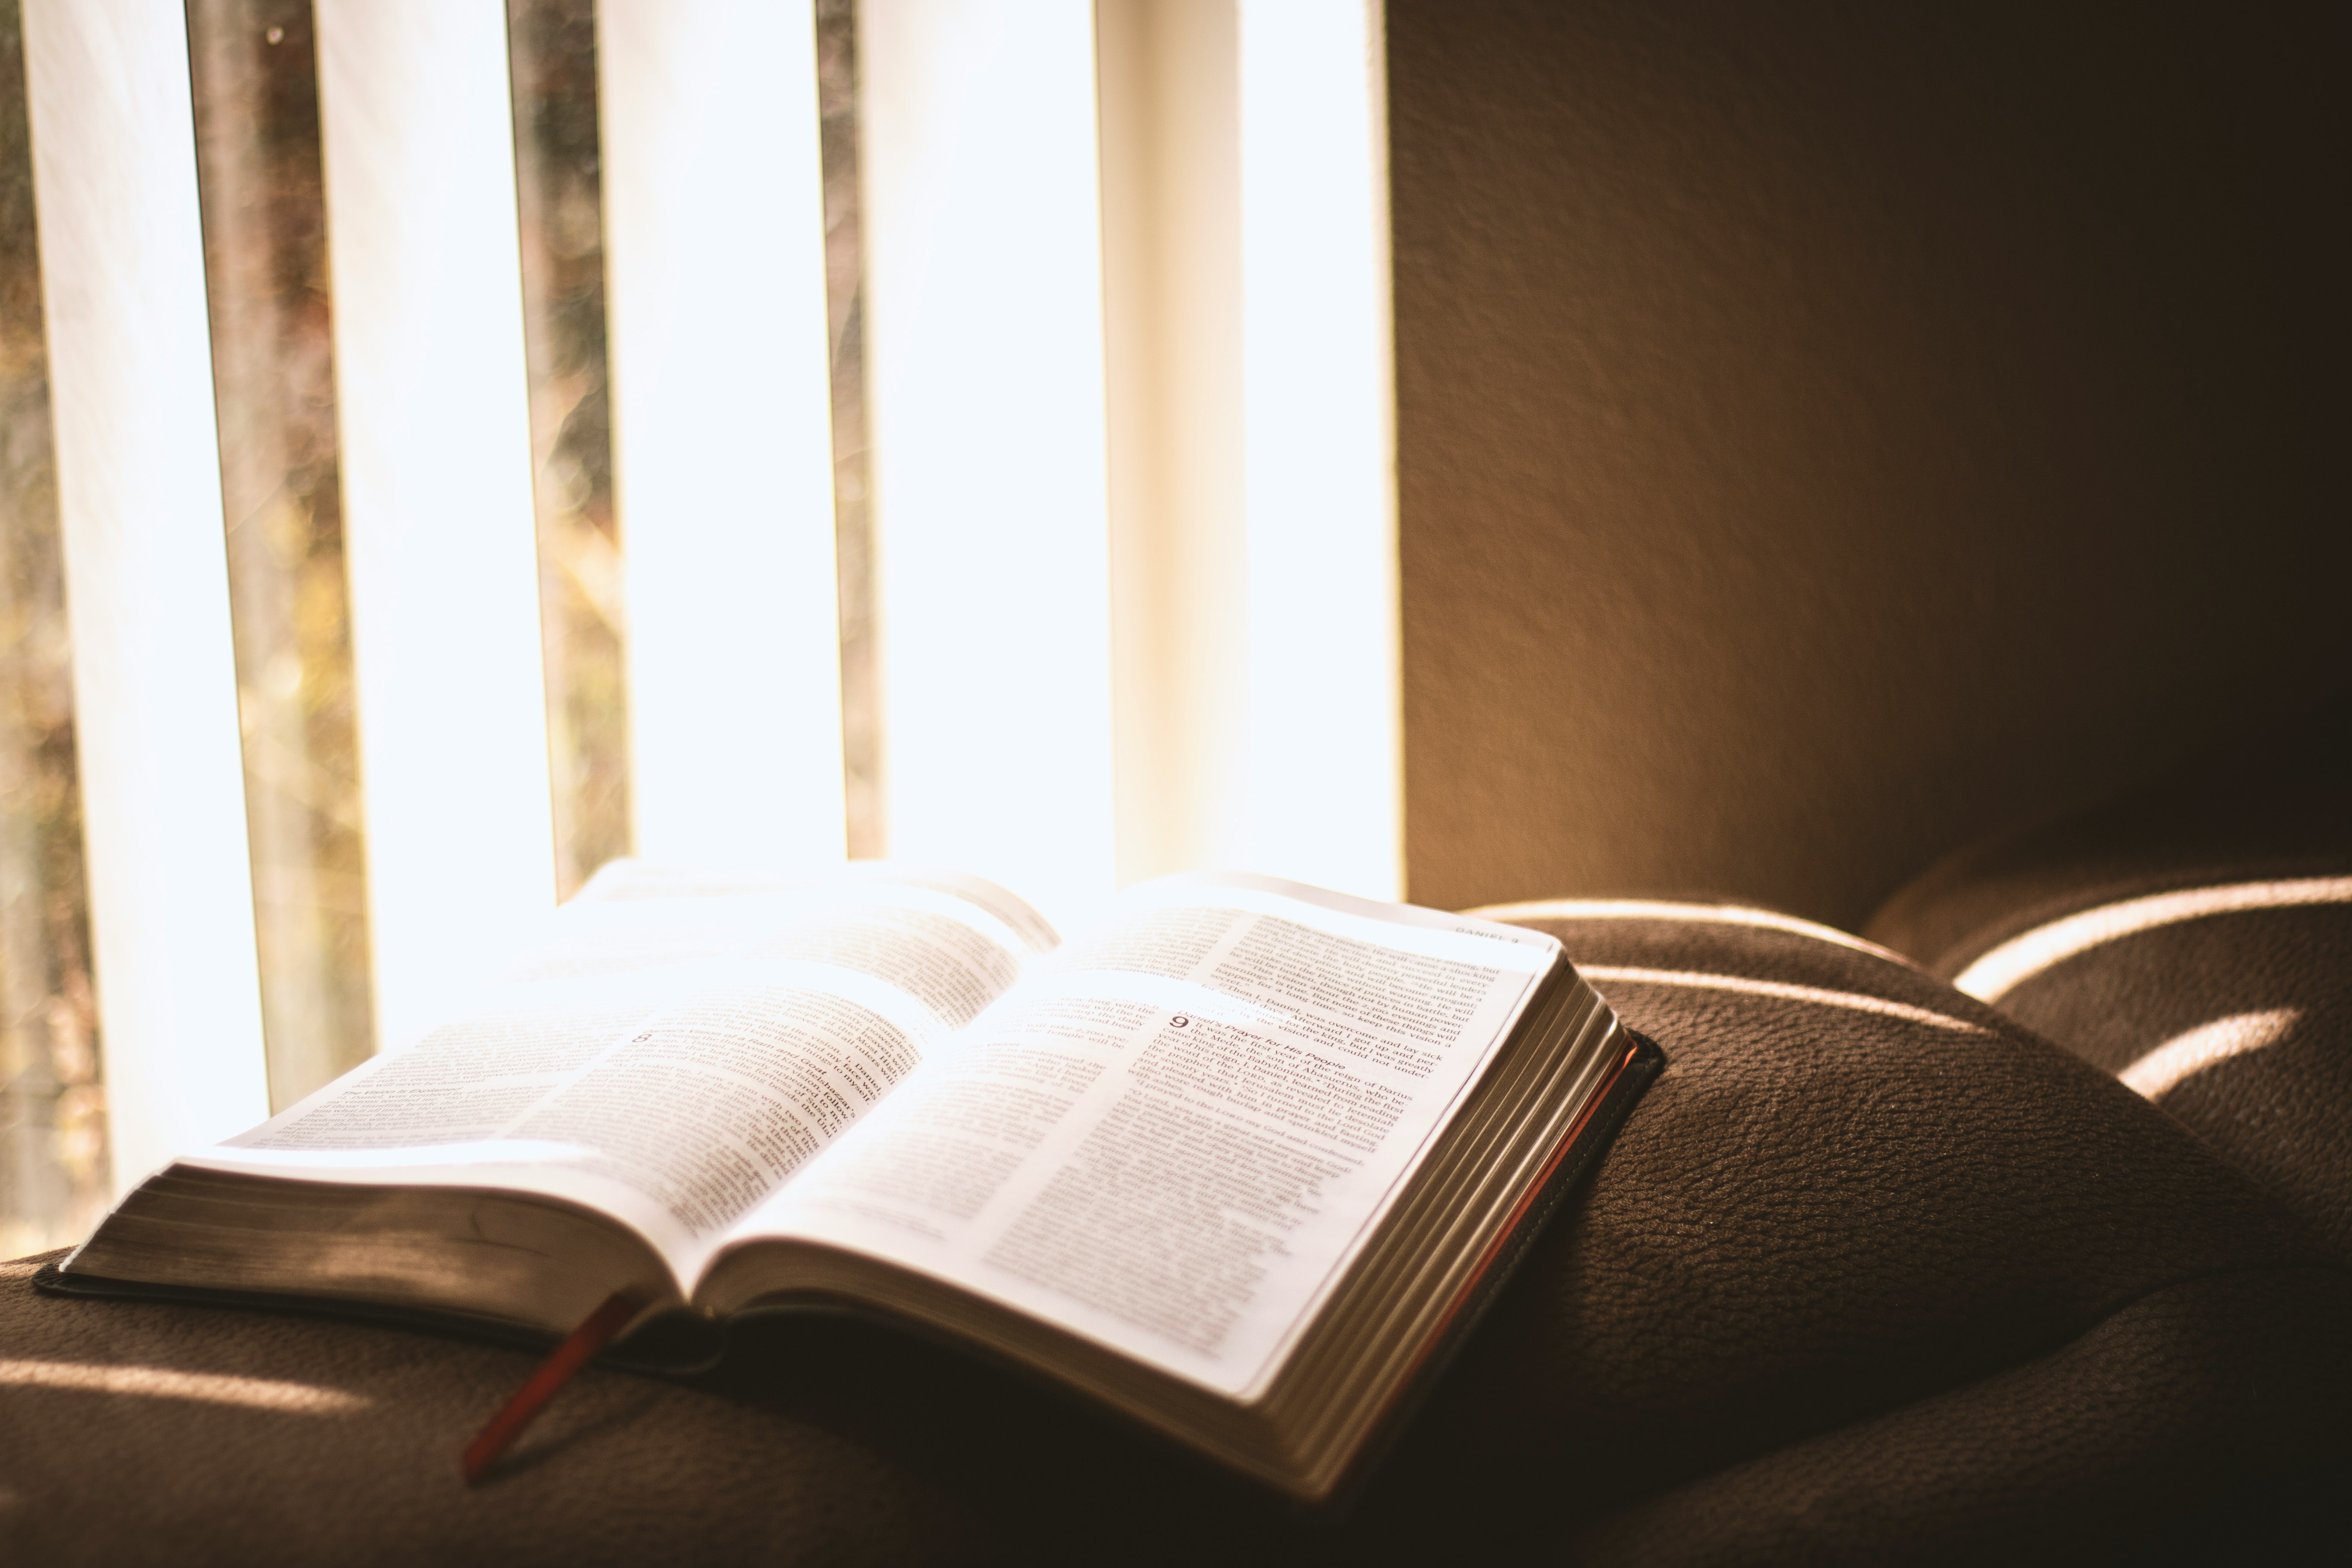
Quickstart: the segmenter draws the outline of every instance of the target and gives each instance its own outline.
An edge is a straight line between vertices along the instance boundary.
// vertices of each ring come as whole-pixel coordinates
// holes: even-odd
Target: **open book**
[[[1096,931],[1066,945],[1025,902],[978,879],[881,863],[800,882],[706,876],[617,862],[557,914],[553,934],[451,1022],[370,1062],[239,1138],[179,1160],[139,1186],[61,1268],[64,1289],[232,1291],[417,1310],[562,1334],[614,1292],[627,1292],[647,1322],[805,1305],[855,1306],[951,1336],[1063,1383],[1299,1497],[1324,1498],[1465,1323],[1572,1171],[1587,1163],[1659,1063],[1654,1047],[1624,1032],[1549,935],[1244,875],[1174,877],[1129,890]]]

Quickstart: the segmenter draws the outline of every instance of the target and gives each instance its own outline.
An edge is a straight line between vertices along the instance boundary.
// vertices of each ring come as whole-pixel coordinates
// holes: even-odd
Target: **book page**
[[[886,1106],[736,1226],[739,1242],[789,1237],[850,1247],[935,1274],[1227,1394],[1246,1397],[1270,1375],[1556,962],[1559,945],[1540,933],[1241,876],[1170,878],[1123,895],[1108,924],[1061,950],[917,1071]]]
[[[275,1175],[359,1182],[516,1188],[569,1200],[608,1213],[650,1239],[687,1281],[728,1226],[844,1131],[1010,986],[1031,958],[1055,945],[1051,927],[1012,894],[972,878],[882,864],[802,880],[724,878],[622,862],[606,868],[554,918],[551,938],[521,957],[458,1018],[362,1067],[279,1116],[188,1163]]]

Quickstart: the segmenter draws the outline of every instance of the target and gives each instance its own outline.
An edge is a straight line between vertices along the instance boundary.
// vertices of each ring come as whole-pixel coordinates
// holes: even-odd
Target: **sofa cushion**
[[[2101,1539],[2126,1539],[2208,1505],[2331,1430],[2299,1392],[2305,1374],[2339,1389],[2352,1368],[2315,1327],[2352,1300],[2321,1247],[2182,1130],[2119,1084],[1886,951],[1767,910],[1562,901],[1496,911],[1556,933],[1628,1020],[1666,1043],[1671,1060],[1573,1226],[1532,1267],[1493,1326],[1479,1374],[1448,1390],[1491,1414],[1517,1396],[1567,1410],[1631,1490],[1678,1479],[1676,1489],[1599,1527],[1590,1544],[1601,1561],[1827,1559],[1848,1542],[1857,1559],[2033,1550],[2056,1516]],[[2130,1325],[2202,1280],[2235,1279],[2198,1331],[2149,1338]],[[2019,1421],[2013,1447],[1983,1440],[2004,1409]]]
[[[2050,820],[2000,833],[1949,854],[1894,893],[1865,923],[1863,933],[1948,979],[1997,944],[2076,910],[2169,889],[2237,882],[2337,876],[2352,870],[2352,691],[2326,705],[2209,752],[2111,800]]]
[[[2235,747],[2110,805],[2027,833],[1956,854],[1895,896],[1870,926],[1939,974],[2138,1089],[2306,1217],[2352,1261],[2352,701],[2346,701],[2262,742]]]
[[[1744,1462],[1627,1509],[1586,1537],[1595,1560],[1731,1565],[1776,1561],[1831,1563],[2034,1562],[2301,1562],[2335,1528],[2318,1500],[2341,1494],[2341,1454],[2265,1444],[2278,1471],[2243,1473],[2219,1506],[2182,1501],[2213,1496],[2203,1462],[2278,1423],[2308,1434],[2339,1423],[2344,1353],[2331,1347],[2352,1300],[2342,1278],[2300,1281],[2260,1271],[2187,1280],[2128,1304],[2049,1356]],[[2283,1353],[2271,1337],[2282,1332],[2298,1349]],[[2318,1346],[2320,1365],[2302,1359]]]
[[[36,1295],[33,1259],[0,1266],[0,1533],[21,1563],[420,1563],[803,1562],[936,1563],[975,1558],[982,1526],[920,1474],[790,1410],[730,1399],[651,1379],[592,1369],[568,1387],[511,1456],[498,1484],[468,1490],[458,1471],[457,1449],[530,1372],[535,1357],[512,1350],[336,1321],[211,1308],[75,1300]]]
[[[39,1298],[20,1264],[1,1279],[0,1479],[8,1534],[54,1563],[170,1555],[244,1562],[491,1561],[1436,1561],[1537,1542],[1600,1562],[1791,1561],[2038,1549],[2057,1520],[2085,1540],[2136,1541],[2233,1504],[2266,1469],[2331,1452],[2352,1374],[2334,1329],[2352,1309],[2352,1279],[2252,1184],[2127,1089],[1889,954],[1798,921],[1728,909],[1600,903],[1513,913],[1559,935],[1629,1021],[1664,1044],[1670,1060],[1581,1198],[1559,1218],[1344,1519],[1307,1520],[1082,1407],[956,1353],[849,1320],[772,1321],[739,1333],[726,1367],[689,1387],[594,1369],[563,1395],[495,1482],[471,1493],[457,1484],[455,1450],[528,1369],[528,1356],[421,1333],[227,1310]]]

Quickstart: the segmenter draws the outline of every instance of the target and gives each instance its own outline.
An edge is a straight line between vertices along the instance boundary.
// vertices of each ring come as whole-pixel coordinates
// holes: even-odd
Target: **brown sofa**
[[[309,1317],[41,1297],[18,1262],[0,1284],[0,1523],[30,1562],[490,1562],[1449,1561],[1535,1545],[1558,1561],[1662,1563],[2204,1559],[2294,1550],[2352,1468],[2352,1280],[2344,1197],[2344,903],[2304,907],[2306,937],[2178,921],[2161,940],[2218,942],[2200,968],[2168,948],[2117,982],[2134,949],[2109,942],[2019,991],[2045,1035],[1929,973],[2097,899],[2239,876],[2241,844],[2123,874],[2083,847],[2122,842],[2132,819],[2184,824],[2182,812],[2127,799],[2113,811],[1949,861],[1890,903],[1874,929],[1897,940],[1964,930],[1922,966],[1849,934],[1741,905],[1586,900],[1506,911],[1559,936],[1617,1006],[1671,1058],[1591,1186],[1548,1234],[1439,1390],[1342,1518],[1302,1518],[1019,1379],[873,1327],[829,1320],[769,1323],[742,1335],[723,1369],[690,1386],[597,1370],[573,1387],[487,1488],[459,1486],[456,1449],[529,1367],[521,1352]],[[2154,1104],[2115,1077],[2158,1040],[2251,999],[2270,1012],[2307,1004],[2305,1033],[2226,1058]],[[2301,777],[2293,767],[2214,808],[2281,822]],[[2343,876],[2352,861],[2319,835],[2260,867]],[[2140,1049],[2115,1044],[2116,1008],[2064,994],[2137,1000],[2150,1022]],[[2342,772],[2322,768],[2320,827],[2347,821]],[[2251,1072],[2267,1073],[2237,1118],[2209,1113]]]
[[[2305,1217],[2352,1260],[2352,699],[2342,699],[2254,744],[2227,744],[2101,808],[2008,835],[1949,858],[1914,882],[1872,920],[1870,934],[1916,956],[1930,972],[1994,996],[2002,1011],[2107,1071],[2136,1077],[2168,1112]]]

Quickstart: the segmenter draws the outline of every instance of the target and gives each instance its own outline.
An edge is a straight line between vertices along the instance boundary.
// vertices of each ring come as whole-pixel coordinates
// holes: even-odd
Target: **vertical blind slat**
[[[1383,46],[1379,0],[1240,0],[1246,482],[1249,527],[1252,858],[1265,869],[1376,898],[1403,896],[1401,646],[1394,487]]]
[[[1248,580],[1243,457],[1241,222],[1236,18],[1234,0],[1097,0],[1108,376],[1120,880],[1124,882],[1181,869],[1248,863]]]
[[[318,0],[316,16],[344,502],[379,1043],[394,1047],[429,1023],[440,999],[494,967],[553,903],[553,865],[506,23],[500,0]]]
[[[1092,6],[1088,0],[866,0],[859,8],[873,476],[880,579],[888,829],[893,854],[950,861],[1013,881],[1057,921],[1080,914],[1115,887],[1101,253]]]
[[[23,9],[62,532],[71,626],[84,834],[115,1184],[120,1192],[176,1152],[228,1136],[268,1113],[184,17],[177,0],[27,0]]]
[[[625,562],[635,844],[642,856],[690,862],[806,866],[842,858],[845,837],[822,180],[813,14],[805,0],[606,0],[598,7],[600,102],[616,494]]]

